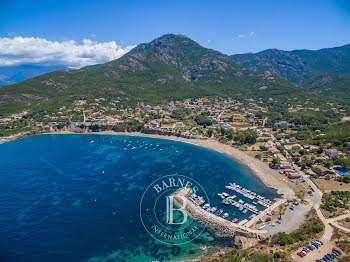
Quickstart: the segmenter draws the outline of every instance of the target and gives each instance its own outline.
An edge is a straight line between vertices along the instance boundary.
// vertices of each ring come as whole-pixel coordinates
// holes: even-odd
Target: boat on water
[[[193,194],[190,195],[189,199],[193,202],[198,205],[202,205],[205,201],[203,198],[203,197],[197,195],[193,193]]]
[[[230,196],[230,195],[224,192],[221,194],[226,198]]]
[[[227,205],[231,205],[232,202],[227,198],[223,200],[222,203],[222,204]]]
[[[222,217],[225,219],[230,215],[228,213],[224,213]]]
[[[225,199],[225,197],[220,193],[216,194],[222,199]]]
[[[235,223],[239,220],[236,218],[234,218],[234,220],[233,218],[231,222]]]
[[[217,213],[215,214],[219,216],[223,213],[223,209],[219,209]]]
[[[242,211],[244,209],[243,206],[240,206],[239,209],[239,211]]]
[[[210,212],[213,213],[217,210],[217,207],[212,207],[211,209],[210,207]]]
[[[204,205],[201,207],[205,210],[209,209],[210,207],[210,205],[208,203]]]
[[[245,209],[241,212],[245,214],[246,212],[247,214],[247,211],[249,210]]]

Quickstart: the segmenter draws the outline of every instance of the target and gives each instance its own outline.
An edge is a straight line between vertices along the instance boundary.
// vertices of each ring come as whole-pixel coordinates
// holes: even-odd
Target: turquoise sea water
[[[208,229],[197,239],[185,245],[177,246],[165,245],[151,238],[142,225],[139,214],[141,196],[148,185],[161,176],[177,174],[191,177],[200,183],[208,194],[212,206],[222,207],[216,193],[227,191],[224,186],[231,182],[235,182],[266,197],[273,198],[278,196],[274,190],[268,188],[247,168],[219,153],[184,143],[166,140],[136,137],[95,135],[45,135],[27,138],[0,145],[0,261],[23,261],[30,262],[53,261],[75,262],[84,261],[172,261],[187,257],[202,255],[204,251],[199,247],[208,246],[232,245],[231,240],[216,237],[215,233]],[[224,211],[230,214],[229,219],[236,218],[242,219],[249,217],[250,213],[243,214],[233,207],[226,207]]]

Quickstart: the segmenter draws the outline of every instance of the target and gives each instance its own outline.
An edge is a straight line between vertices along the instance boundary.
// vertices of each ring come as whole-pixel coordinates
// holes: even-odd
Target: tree
[[[238,131],[234,136],[234,140],[238,141],[244,144],[246,143],[248,144],[252,144],[256,143],[257,135],[254,131],[250,130],[246,130],[244,131]]]
[[[206,115],[202,113],[202,114],[197,115],[195,119],[195,120],[198,125],[205,126],[209,126],[213,123],[212,122]]]
[[[213,131],[210,127],[209,129],[207,129],[206,133],[208,137],[212,137],[213,133]]]
[[[275,157],[273,157],[272,162],[273,165],[279,165],[279,160]]]
[[[228,129],[226,133],[226,136],[228,140],[233,140],[234,136],[234,132],[233,129]]]

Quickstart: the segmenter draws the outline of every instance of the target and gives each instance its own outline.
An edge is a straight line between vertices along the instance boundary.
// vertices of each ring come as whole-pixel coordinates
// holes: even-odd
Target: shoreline
[[[250,169],[250,171],[262,181],[266,186],[275,190],[281,196],[277,199],[295,199],[295,192],[285,183],[277,178],[278,172],[269,168],[266,164],[259,160],[252,157],[240,150],[231,146],[219,142],[213,139],[207,139],[205,140],[162,135],[139,133],[141,132],[120,132],[110,131],[90,132],[86,132],[60,131],[62,132],[54,131],[55,132],[35,133],[23,133],[0,139],[0,144],[31,136],[48,135],[60,134],[63,135],[67,134],[88,135],[105,135],[128,136],[145,137],[159,139],[163,139],[186,143],[204,148],[215,151],[228,157],[236,161]]]
[[[122,136],[145,137],[157,139],[162,139],[185,143],[215,151],[228,157],[236,161],[245,166],[268,187],[274,189],[279,195],[274,206],[275,208],[282,203],[286,202],[289,199],[295,199],[295,192],[285,183],[281,180],[278,179],[278,172],[269,168],[266,164],[259,160],[252,157],[240,150],[231,146],[219,142],[213,139],[202,140],[198,139],[190,139],[181,137],[150,134],[146,134],[138,132],[117,132],[111,131],[89,132],[83,132],[63,131],[59,132],[55,131],[56,132],[34,133],[22,133],[3,139],[0,138],[0,144],[32,136],[49,135],[67,135],[71,134],[82,135],[109,135]],[[231,251],[233,247],[215,251],[206,258],[211,258],[213,259],[218,258],[222,255]],[[256,233],[262,233],[247,226],[242,228],[232,227],[233,229],[239,229],[246,232],[249,234]],[[202,256],[200,256],[195,258],[182,260],[190,262],[201,261]],[[250,227],[260,216],[260,215],[251,221]],[[253,243],[253,239],[248,237],[250,243]],[[242,246],[243,250],[249,246]],[[238,236],[241,239],[246,237],[242,236]],[[227,229],[231,227],[230,223],[227,227]]]

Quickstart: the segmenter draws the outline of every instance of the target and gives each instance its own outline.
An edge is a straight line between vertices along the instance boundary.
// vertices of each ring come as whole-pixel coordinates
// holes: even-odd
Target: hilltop
[[[302,87],[307,90],[311,90],[315,94],[339,99],[349,103],[349,75],[347,75],[350,71],[350,45],[343,45],[345,46],[315,50],[300,50],[286,51],[275,49],[269,49],[256,53],[252,53],[233,55],[230,58],[243,66],[247,67],[258,72],[269,72],[277,75]]]
[[[230,56],[232,60],[237,62],[243,66],[250,68],[259,72],[269,71],[274,74],[276,74],[294,83],[299,84],[306,80],[316,76],[322,73],[334,73],[341,74],[350,72],[350,44],[339,47],[329,48],[317,50],[300,50],[286,51],[275,49],[269,49],[256,53],[239,54]]]
[[[213,50],[202,47],[198,43],[183,35],[168,34],[154,40],[149,43],[141,44],[119,59],[100,65],[92,66],[76,70],[60,70],[46,74],[12,85],[0,88],[0,110],[4,115],[25,110],[39,110],[43,108],[58,108],[81,98],[87,99],[104,98],[112,101],[116,99],[120,100],[122,104],[132,105],[138,102],[145,102],[151,104],[156,104],[164,101],[209,96],[237,97],[241,98],[250,97],[267,99],[271,97],[275,99],[289,97],[302,97],[304,91],[280,77],[261,73],[245,68],[233,61],[227,56]]]

